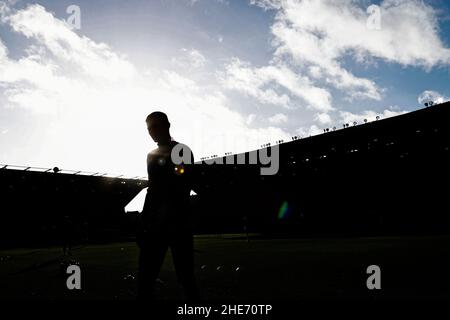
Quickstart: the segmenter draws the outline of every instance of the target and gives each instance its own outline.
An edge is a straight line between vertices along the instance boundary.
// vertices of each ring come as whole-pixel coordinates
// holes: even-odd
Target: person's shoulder
[[[158,156],[159,152],[160,154],[159,148],[157,148],[151,151],[147,154],[147,164],[150,160],[151,159],[155,157]]]
[[[158,148],[153,150],[152,150],[147,154],[147,158],[149,158],[153,156],[155,156],[159,154],[159,152]]]

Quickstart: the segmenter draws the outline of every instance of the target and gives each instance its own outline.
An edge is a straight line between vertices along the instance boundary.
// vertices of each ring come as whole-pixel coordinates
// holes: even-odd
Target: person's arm
[[[186,160],[187,155],[185,153],[189,153],[190,160],[188,164],[183,160],[183,165],[184,171],[183,178],[185,182],[185,187],[189,189],[189,193],[192,189],[196,194],[201,194],[203,191],[202,184],[200,181],[200,176],[199,165],[194,164],[195,160],[194,155],[192,151],[188,146],[182,145],[183,148],[181,150],[182,154],[182,158]]]
[[[151,154],[150,152],[147,156],[147,162],[146,160],[147,170],[147,174],[148,180],[147,187],[147,191],[146,195],[142,212],[142,214],[144,217],[148,214],[149,210],[150,198],[150,187],[151,189],[150,182],[150,177],[149,166]]]

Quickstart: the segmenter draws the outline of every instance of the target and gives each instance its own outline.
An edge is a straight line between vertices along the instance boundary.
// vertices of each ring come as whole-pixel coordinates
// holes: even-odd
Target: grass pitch
[[[230,301],[255,301],[259,302],[330,299],[385,300],[408,299],[450,299],[450,258],[450,236],[359,238],[284,239],[264,239],[252,236],[248,242],[245,237],[238,235],[218,236],[196,236],[194,243],[195,270],[199,286],[204,300],[213,302]],[[134,242],[97,245],[75,246],[71,257],[63,257],[61,248],[20,249],[0,251],[0,300],[34,299],[38,300],[136,300],[138,249]],[[158,279],[156,291],[158,299],[168,301],[183,300],[182,291],[177,281],[169,249]],[[66,283],[65,262],[69,259],[80,265],[82,290],[67,290]],[[381,290],[367,290],[366,281],[369,276],[366,272],[369,265],[378,265],[381,269]]]

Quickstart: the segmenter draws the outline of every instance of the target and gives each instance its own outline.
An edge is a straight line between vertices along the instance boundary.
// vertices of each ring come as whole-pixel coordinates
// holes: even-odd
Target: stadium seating
[[[217,233],[250,231],[268,234],[319,235],[363,235],[421,233],[450,233],[449,203],[447,199],[447,186],[449,182],[449,138],[450,103],[444,103],[386,119],[374,120],[327,130],[322,134],[304,138],[295,137],[289,142],[278,141],[280,168],[276,175],[261,175],[259,164],[224,164],[208,164],[203,161],[194,165],[198,195],[192,197],[195,232],[200,233]],[[0,190],[2,197],[0,236],[1,246],[55,243],[61,236],[58,226],[66,215],[73,219],[78,239],[89,241],[122,239],[133,235],[133,214],[125,214],[124,208],[148,183],[143,179],[127,179],[47,170],[35,171],[29,168],[16,168],[3,165],[0,170]]]

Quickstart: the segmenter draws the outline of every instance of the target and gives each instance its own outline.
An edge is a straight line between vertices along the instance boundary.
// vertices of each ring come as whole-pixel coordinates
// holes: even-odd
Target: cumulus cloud
[[[318,126],[314,124],[306,128],[303,127],[296,130],[297,135],[298,135],[303,138],[316,135],[322,133],[322,131]]]
[[[327,113],[317,113],[316,116],[315,120],[316,120],[321,124],[325,124],[323,125],[329,124],[333,121],[332,120],[331,116]]]
[[[31,5],[24,10],[20,10],[14,14],[10,15],[7,20],[14,31],[20,33],[26,37],[36,40],[43,45],[52,58],[56,58],[59,63],[64,62],[67,66],[78,68],[85,76],[100,77],[109,80],[125,80],[134,75],[135,71],[133,65],[124,58],[112,51],[109,46],[103,43],[97,43],[86,37],[77,35],[64,21],[57,19],[43,7],[39,5]]]
[[[182,48],[181,51],[182,54],[181,57],[174,57],[172,58],[172,62],[176,65],[183,67],[197,68],[201,68],[205,66],[207,60],[205,57],[199,50],[195,49],[190,49]]]
[[[230,151],[238,152],[254,148],[264,142],[287,137],[286,132],[276,127],[248,129],[248,119],[232,109],[226,96],[218,85],[201,85],[190,77],[175,70],[157,69],[139,70],[124,56],[116,52],[109,46],[76,33],[64,22],[56,18],[41,5],[30,5],[20,10],[3,10],[4,18],[16,35],[27,38],[30,44],[18,59],[10,57],[5,43],[0,39],[0,96],[4,101],[4,107],[31,113],[35,120],[40,141],[34,135],[21,146],[22,153],[14,153],[17,158],[6,158],[7,152],[2,153],[2,162],[42,166],[56,165],[65,168],[134,174],[145,174],[145,154],[150,149],[149,138],[146,132],[144,120],[148,113],[157,109],[167,112],[171,120],[173,137],[191,146],[197,159],[203,155],[220,154]],[[206,60],[198,50],[181,50],[199,68]]]
[[[369,13],[366,1],[347,0],[250,0],[250,4],[266,10],[275,10],[275,15],[271,30],[274,52],[271,60],[267,65],[258,67],[234,57],[228,65],[222,75],[222,81],[226,88],[237,91],[254,98],[260,103],[292,109],[307,108],[316,111],[313,121],[320,125],[329,125],[337,121],[360,121],[367,117],[390,116],[400,113],[389,109],[380,112],[370,111],[363,111],[357,114],[341,110],[339,119],[331,115],[337,110],[333,106],[332,88],[336,89],[346,100],[365,99],[379,101],[384,98],[385,92],[374,80],[354,74],[346,62],[350,57],[355,63],[365,66],[371,66],[378,61],[422,68],[426,70],[436,66],[448,65],[450,61],[450,51],[440,39],[436,11],[430,6],[419,0],[383,0],[378,7],[380,14],[380,28],[368,28]],[[317,127],[302,129],[306,133],[318,132]]]
[[[436,66],[448,66],[450,62],[450,51],[439,37],[439,29],[436,10],[425,2],[417,0],[386,0],[369,10],[367,1],[349,0],[250,0],[250,4],[257,6],[265,10],[274,10],[275,16],[271,30],[274,53],[268,67],[232,66],[231,79],[236,81],[233,87],[257,98],[260,102],[278,104],[284,106],[292,105],[292,97],[313,97],[310,93],[301,96],[294,90],[302,88],[297,82],[295,86],[283,86],[287,91],[287,98],[280,93],[274,95],[273,86],[266,86],[267,82],[275,80],[273,69],[280,69],[286,74],[293,74],[302,79],[302,83],[316,90],[321,88],[321,99],[315,99],[316,103],[308,102],[316,111],[314,121],[319,125],[330,125],[337,122],[360,122],[366,119],[375,119],[377,115],[383,118],[405,113],[392,108],[379,112],[368,110],[354,113],[343,110],[336,111],[332,104],[331,88],[337,89],[347,100],[364,99],[379,101],[384,98],[385,92],[374,80],[353,73],[349,67],[348,60],[365,67],[376,66],[377,62],[394,63],[404,67],[422,68],[427,71]],[[375,11],[380,13],[380,28],[368,28],[369,15]],[[425,92],[419,100],[427,99],[441,102],[445,98],[436,93]],[[317,124],[297,130],[305,135],[319,132]],[[265,68],[271,68],[270,76],[264,73]],[[252,79],[247,82],[242,79]]]
[[[325,111],[329,111],[333,109],[331,105],[331,95],[327,90],[314,86],[308,77],[302,76],[295,72],[287,66],[282,64],[271,65],[258,68],[254,67],[248,62],[244,62],[235,57],[226,67],[225,73],[222,77],[222,82],[226,88],[240,91],[255,98],[260,102],[264,104],[270,104],[282,106],[288,108],[294,108],[296,99],[300,99],[307,104],[308,107],[318,110]]]
[[[438,104],[443,103],[449,100],[448,98],[441,94],[435,91],[430,90],[426,90],[419,95],[418,100],[419,104],[423,105],[426,103],[433,102],[434,104]]]
[[[246,124],[249,125],[253,124],[254,120],[256,119],[256,115],[255,114],[252,114],[248,115],[246,120]]]
[[[276,57],[288,57],[295,63],[301,65],[310,65],[315,67],[313,75],[317,76],[319,69],[323,74],[324,80],[339,89],[349,90],[349,98],[367,98],[381,100],[382,90],[371,80],[356,76],[344,67],[342,61],[347,56],[352,56],[358,61],[362,62],[370,58],[378,58],[388,62],[396,63],[406,66],[416,66],[428,69],[434,66],[449,63],[450,59],[450,50],[444,46],[439,37],[435,10],[421,1],[409,0],[385,0],[380,4],[381,30],[371,30],[367,28],[367,22],[368,16],[362,2],[350,0],[341,0],[293,1],[288,0],[276,2],[281,6],[271,30],[274,36],[273,43],[276,48]]]
[[[356,76],[343,65],[344,58],[351,56],[357,62],[362,63],[376,59],[405,66],[423,67],[428,70],[434,66],[450,64],[450,50],[440,41],[436,12],[432,7],[419,0],[384,0],[379,5],[381,21],[380,30],[372,30],[367,27],[368,15],[365,1],[345,0],[251,0],[251,4],[257,5],[267,10],[277,10],[275,21],[272,26],[273,44],[275,50],[274,61],[289,60],[297,66],[307,68],[311,77],[323,80],[323,85],[329,84],[345,93],[350,100],[360,98],[382,100],[383,90],[373,80]]]
[[[288,121],[288,117],[284,114],[283,113],[279,113],[274,115],[273,116],[268,118],[268,121],[273,124],[280,124],[284,123]]]
[[[353,122],[362,123],[366,120],[369,121],[373,121],[377,119],[377,115],[381,119],[383,119],[403,114],[407,113],[407,111],[396,110],[393,108],[389,109],[385,109],[381,114],[370,110],[366,110],[358,113],[354,113],[347,111],[340,111],[339,116],[342,123],[347,123],[352,124]]]
[[[277,0],[250,0],[250,4],[253,5],[259,6],[260,7],[267,11],[267,10],[280,9],[281,7],[281,1]]]
[[[5,107],[32,113],[43,132],[39,137],[46,143],[34,152],[22,153],[21,158],[29,164],[48,163],[50,157],[55,164],[77,169],[97,168],[122,173],[145,171],[143,160],[149,147],[143,120],[149,112],[158,109],[167,112],[171,119],[174,137],[190,145],[197,157],[231,151],[245,151],[266,142],[290,137],[283,128],[293,125],[281,110],[270,112],[271,107],[288,108],[290,114],[304,107],[312,116],[310,125],[296,130],[297,134],[305,136],[321,133],[320,126],[328,126],[337,123],[372,120],[379,114],[383,118],[403,113],[394,108],[378,112],[368,110],[357,112],[335,109],[332,93],[338,92],[350,99],[382,100],[384,92],[374,80],[353,73],[345,62],[347,58],[363,65],[378,60],[385,62],[428,69],[449,64],[449,51],[439,39],[436,11],[421,1],[385,0],[381,2],[381,30],[368,30],[366,26],[367,14],[362,1],[350,0],[252,0],[249,2],[266,10],[274,10],[275,16],[271,29],[273,56],[266,64],[258,65],[235,57],[230,59],[218,73],[218,84],[214,78],[215,73],[202,84],[200,76],[211,63],[199,49],[184,48],[174,53],[171,68],[162,69],[158,66],[145,70],[136,66],[126,57],[107,45],[76,33],[64,22],[39,5],[31,5],[17,11],[5,2],[0,2],[0,20],[8,26],[27,48],[14,58],[9,54],[7,38],[0,39],[0,97]],[[256,116],[253,109],[248,116],[237,112],[229,90],[239,92],[269,107],[270,116]],[[441,99],[439,94],[426,91],[422,99]],[[269,127],[257,128],[258,123],[269,123]],[[30,137],[29,145],[37,144],[36,138]],[[13,136],[15,129],[9,129],[7,136]],[[10,162],[2,153],[0,160]]]

